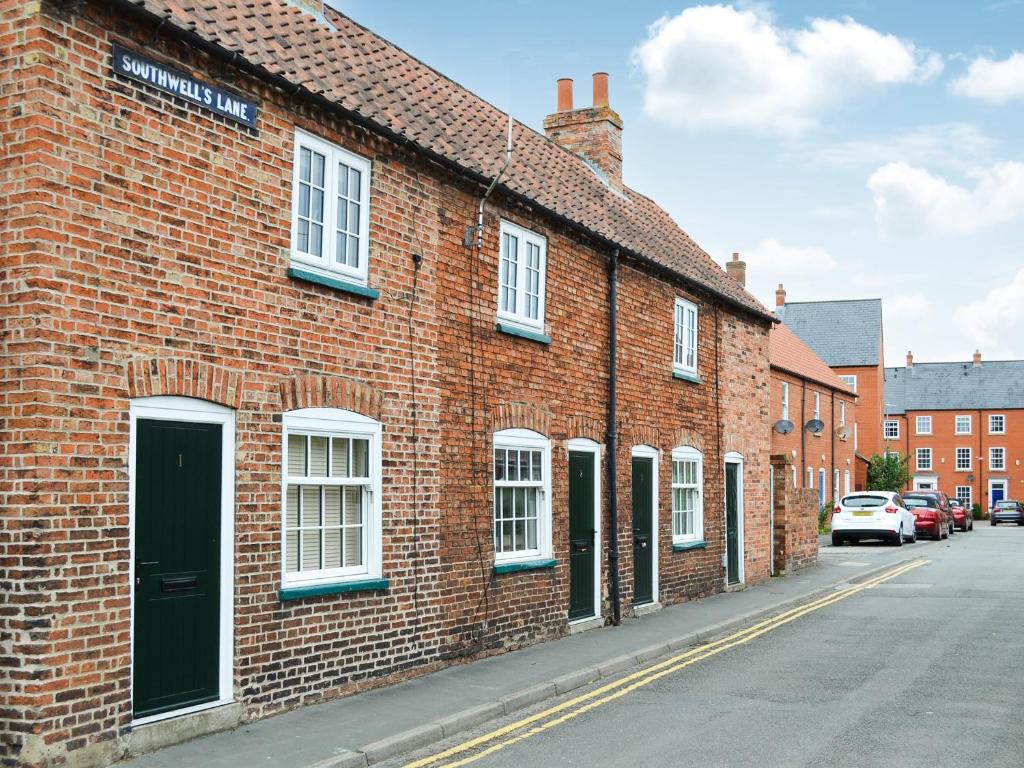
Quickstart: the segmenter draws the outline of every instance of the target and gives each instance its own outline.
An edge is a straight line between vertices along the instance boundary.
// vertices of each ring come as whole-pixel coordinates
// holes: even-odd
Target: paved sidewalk
[[[121,768],[182,768],[187,765],[208,768],[254,768],[258,766],[337,768],[371,765],[605,677],[610,676],[765,617],[921,554],[915,547],[861,552],[850,549],[844,558],[822,557],[817,567],[747,589],[665,608],[636,619],[624,620],[622,626],[600,628],[471,663],[457,665],[420,678],[271,717],[120,763]]]

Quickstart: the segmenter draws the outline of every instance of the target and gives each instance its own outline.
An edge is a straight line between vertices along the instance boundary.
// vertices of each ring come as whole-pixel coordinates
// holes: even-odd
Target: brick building
[[[127,752],[429,671],[440,665],[565,634],[573,621],[595,624],[769,576],[769,329],[774,319],[653,203],[621,183],[621,118],[609,107],[607,77],[595,75],[593,105],[574,110],[568,81],[542,137],[331,8],[301,8],[284,0],[0,2],[4,218],[2,391],[8,439],[3,457],[5,532],[0,549],[6,603],[0,616],[3,765],[99,765]]]
[[[916,362],[908,351],[906,367],[886,368],[886,401],[891,403],[884,430],[888,449],[909,457],[912,489],[939,489],[972,505],[976,503],[987,513],[1000,498],[1024,498],[1024,372],[1024,361],[983,361],[980,353],[976,351],[971,362],[927,363]]]

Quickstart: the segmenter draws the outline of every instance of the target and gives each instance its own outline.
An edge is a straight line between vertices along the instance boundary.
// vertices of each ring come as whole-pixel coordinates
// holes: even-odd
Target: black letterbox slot
[[[165,593],[186,591],[198,588],[198,577],[176,577],[172,578],[165,578],[161,579],[161,592]]]

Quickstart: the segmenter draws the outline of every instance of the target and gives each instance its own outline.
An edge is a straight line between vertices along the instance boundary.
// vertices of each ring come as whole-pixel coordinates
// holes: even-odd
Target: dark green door
[[[739,514],[739,465],[735,463],[727,463],[725,468],[726,488],[726,536],[727,558],[727,583],[732,584],[738,583],[740,579]]]
[[[569,620],[595,616],[594,594],[595,590],[595,495],[594,490],[596,469],[595,454],[588,452],[569,452],[569,533],[570,555],[570,597]]]
[[[654,560],[653,509],[653,459],[649,457],[634,457],[632,461],[632,507],[634,542],[633,552],[634,568],[634,602],[638,604],[653,602],[653,564]]]
[[[133,651],[133,707],[136,718],[213,701],[218,699],[220,578],[219,546],[221,509],[222,425],[139,419],[137,427],[135,487],[135,573]]]

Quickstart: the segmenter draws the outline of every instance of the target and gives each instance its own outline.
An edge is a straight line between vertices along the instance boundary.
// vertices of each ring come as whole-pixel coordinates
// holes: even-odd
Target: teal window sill
[[[557,559],[542,559],[522,562],[495,564],[493,570],[494,574],[500,574],[552,568],[557,565]]]
[[[551,337],[541,333],[524,329],[508,323],[497,321],[496,326],[498,331],[506,334],[523,338],[545,344],[551,344]]]
[[[707,542],[703,540],[697,541],[678,543],[673,543],[672,548],[673,552],[678,552],[701,549],[705,549],[707,546]]]
[[[699,384],[703,383],[702,379],[697,375],[673,370],[672,374],[672,378]]]
[[[282,602],[310,597],[329,595],[360,591],[374,591],[387,590],[390,584],[388,579],[367,579],[367,580],[344,582],[296,587],[283,588],[279,590],[279,600]]]
[[[305,270],[290,267],[287,271],[288,277],[299,280],[316,284],[354,295],[373,300],[379,299],[380,294],[379,290],[337,278],[329,277]]]

